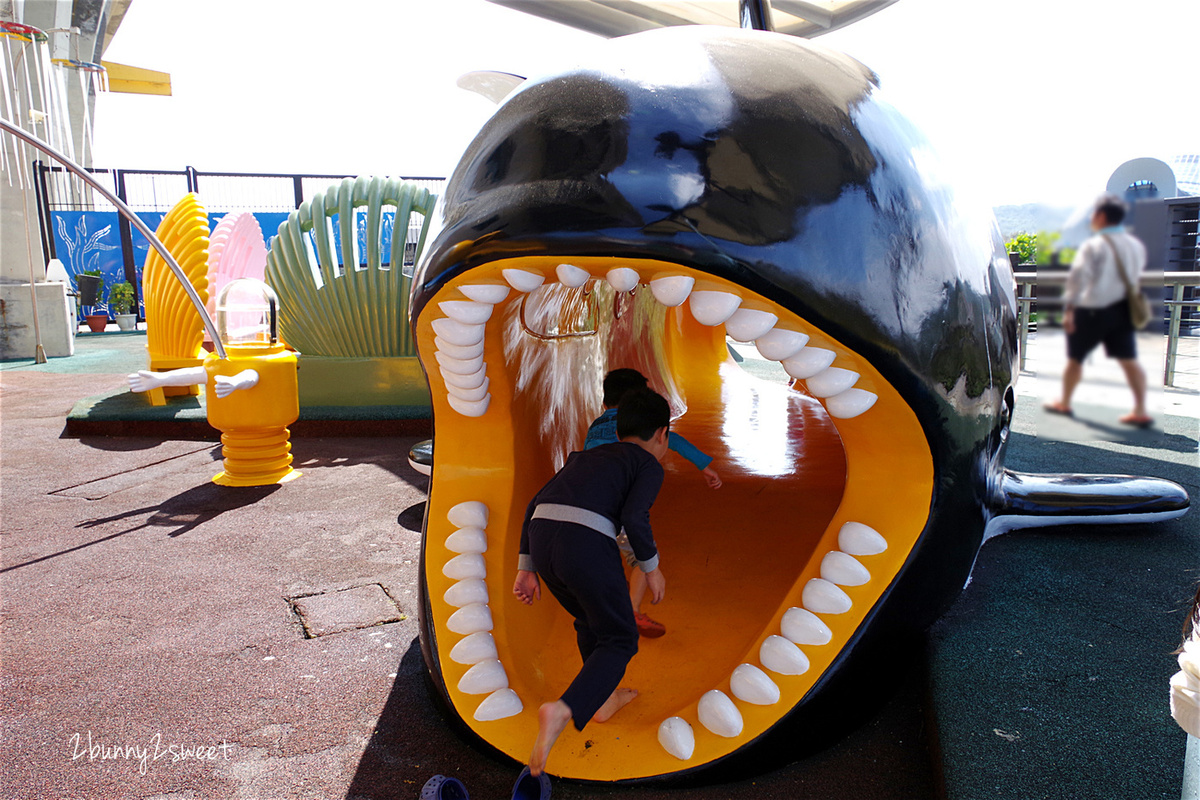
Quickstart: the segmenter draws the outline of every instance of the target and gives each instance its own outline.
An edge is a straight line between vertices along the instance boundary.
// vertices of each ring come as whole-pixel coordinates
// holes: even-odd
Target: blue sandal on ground
[[[531,775],[528,767],[525,767],[517,779],[513,787],[512,800],[548,800],[551,796],[551,786],[549,778],[544,772],[536,777]]]
[[[426,782],[419,796],[420,800],[470,800],[465,786],[458,779],[441,775],[435,775]]]

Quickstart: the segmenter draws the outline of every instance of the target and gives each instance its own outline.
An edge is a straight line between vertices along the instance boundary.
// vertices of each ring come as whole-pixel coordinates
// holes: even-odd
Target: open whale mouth
[[[635,367],[673,404],[672,428],[710,456],[725,485],[711,491],[692,466],[673,454],[663,463],[668,475],[650,516],[668,584],[664,603],[643,608],[666,625],[667,636],[642,643],[622,682],[641,695],[611,721],[564,734],[547,765],[551,774],[585,780],[633,780],[680,774],[710,766],[758,740],[816,693],[902,569],[928,520],[935,483],[931,450],[915,414],[870,362],[798,314],[730,280],[666,261],[608,257],[523,256],[493,260],[454,274],[430,294],[415,323],[418,349],[431,386],[437,447],[423,544],[424,633],[432,674],[454,714],[483,742],[523,762],[535,737],[537,706],[560,695],[580,667],[571,617],[547,594],[527,608],[511,594],[521,525],[527,503],[572,450],[581,448],[588,423],[600,413],[600,380],[610,368]],[[727,338],[752,345],[792,381],[776,382],[754,378],[728,357]]]

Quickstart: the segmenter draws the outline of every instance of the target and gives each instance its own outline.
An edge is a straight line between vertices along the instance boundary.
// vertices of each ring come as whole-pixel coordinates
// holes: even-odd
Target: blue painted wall
[[[89,270],[98,270],[105,281],[101,302],[89,309],[91,314],[108,312],[107,300],[112,287],[126,280],[120,236],[119,218],[117,212],[76,211],[56,210],[51,213],[51,225],[54,233],[56,253],[72,278]],[[133,246],[137,295],[139,299],[139,316],[144,316],[142,309],[142,270],[150,245],[135,228],[131,232]],[[280,225],[289,215],[281,212],[255,212],[256,217],[269,247]],[[390,253],[394,213],[385,212],[381,232],[381,250],[386,261]],[[360,254],[366,254],[365,212],[357,212],[356,219]],[[150,229],[156,230],[165,213],[151,212],[137,215]],[[334,246],[340,260],[340,232],[334,216]],[[210,232],[225,214],[209,214]]]

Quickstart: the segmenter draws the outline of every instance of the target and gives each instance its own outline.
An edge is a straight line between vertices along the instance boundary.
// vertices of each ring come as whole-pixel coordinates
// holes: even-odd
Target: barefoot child
[[[617,441],[616,422],[617,406],[624,395],[629,391],[648,388],[648,380],[639,372],[630,368],[618,368],[607,373],[603,381],[603,401],[606,411],[589,425],[584,450]],[[669,449],[679,454],[699,469],[709,487],[713,489],[721,488],[722,483],[720,476],[711,466],[712,458],[698,449],[678,433],[670,432],[668,438]],[[665,634],[665,626],[640,611],[647,588],[644,574],[635,568],[629,581],[630,597],[640,635],[649,638],[656,638]],[[622,532],[617,540],[623,554],[632,567],[635,559]]]
[[[636,567],[645,573],[653,603],[660,602],[666,589],[648,515],[665,475],[659,462],[667,453],[670,412],[666,399],[647,389],[630,392],[620,403],[616,419],[619,441],[569,455],[565,464],[530,502],[523,525],[514,595],[526,605],[541,597],[539,577],[562,606],[574,617],[577,642],[584,666],[559,700],[543,704],[538,711],[539,728],[529,765],[532,776],[541,775],[557,737],[571,720],[579,731],[590,721],[604,722],[637,695],[635,690],[618,688],[628,663],[638,649],[638,633],[625,585],[625,574],[615,535],[624,526],[637,561]]]

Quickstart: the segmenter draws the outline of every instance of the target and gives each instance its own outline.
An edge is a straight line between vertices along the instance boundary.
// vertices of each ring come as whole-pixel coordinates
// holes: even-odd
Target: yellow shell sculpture
[[[184,289],[160,255],[150,248],[143,271],[147,342],[152,372],[203,365],[203,322]],[[209,242],[209,224],[206,212],[195,193],[189,193],[182,198],[163,219],[155,233],[179,264],[204,303],[208,301],[207,265]],[[199,386],[158,388],[147,393],[153,405],[164,405],[166,395],[198,394]]]

